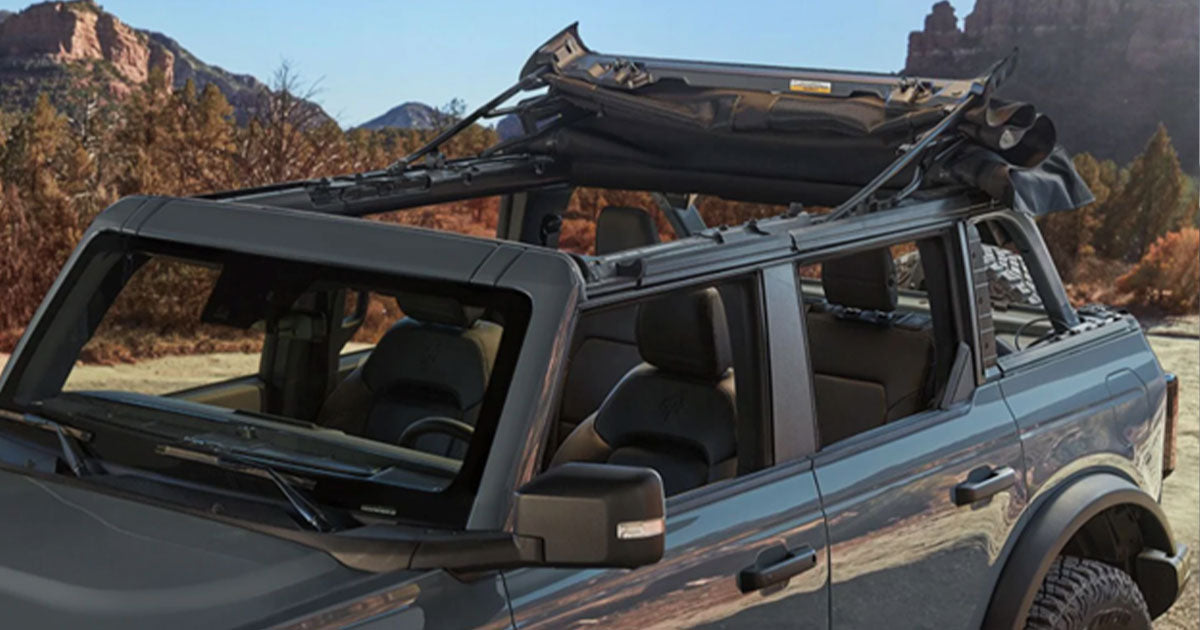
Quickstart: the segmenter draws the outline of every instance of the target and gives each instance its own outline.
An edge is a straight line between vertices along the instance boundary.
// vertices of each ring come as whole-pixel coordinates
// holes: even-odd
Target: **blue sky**
[[[566,2],[503,0],[489,2],[378,0],[319,2],[312,0],[101,0],[102,6],[128,24],[169,34],[205,62],[266,80],[283,59],[289,60],[306,80],[321,80],[320,103],[345,126],[361,123],[404,101],[416,100],[439,106],[456,96],[475,106],[509,85],[534,47],[573,21],[580,21],[580,33],[587,46],[603,52],[893,72],[903,67],[908,31],[919,29],[934,0],[795,0],[784,2],[650,0],[603,2]],[[0,0],[0,7],[18,11],[29,2]],[[955,2],[961,20],[973,2]]]

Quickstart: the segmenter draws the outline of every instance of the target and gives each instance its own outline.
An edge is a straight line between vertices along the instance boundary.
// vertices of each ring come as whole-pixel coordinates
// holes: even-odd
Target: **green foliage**
[[[1184,203],[1185,179],[1179,165],[1179,160],[1165,128],[1161,123],[1141,154],[1135,158],[1106,203],[1100,237],[1097,242],[1099,253],[1108,258],[1135,261],[1141,258],[1153,242],[1177,224]]]

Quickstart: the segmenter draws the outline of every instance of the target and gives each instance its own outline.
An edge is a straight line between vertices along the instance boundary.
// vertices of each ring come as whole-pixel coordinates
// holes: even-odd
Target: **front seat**
[[[573,430],[556,453],[550,465],[580,461],[651,467],[660,473],[668,496],[736,475],[736,406],[730,344],[724,308],[718,291],[708,289],[656,299],[639,307],[636,326],[637,347],[644,363],[633,368],[616,385],[596,411]]]
[[[586,312],[579,320],[574,333],[559,415],[559,422],[555,429],[556,446],[561,444],[574,428],[596,410],[618,381],[632,368],[641,362],[636,343],[636,305]],[[597,256],[651,245],[660,241],[652,216],[640,208],[609,206],[601,210],[596,222],[595,249]]]
[[[896,314],[897,289],[890,249],[882,248],[827,261],[822,266],[822,280],[826,301],[823,307],[808,313],[807,318],[819,434],[823,447],[830,444],[925,409],[932,396],[932,369],[934,345],[929,319],[920,314]]]
[[[474,426],[494,363],[502,332],[501,326],[481,319],[483,308],[465,306],[456,300],[436,296],[401,294],[395,298],[406,316],[385,333],[365,361],[340,384],[325,401],[318,418],[318,424],[388,443],[397,443],[404,430],[419,420],[427,418],[447,418]],[[442,455],[459,456],[465,452],[465,444],[444,434],[425,434],[412,444],[421,450]]]

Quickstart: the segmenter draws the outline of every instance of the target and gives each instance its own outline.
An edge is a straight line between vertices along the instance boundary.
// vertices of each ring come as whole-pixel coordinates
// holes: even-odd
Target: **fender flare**
[[[1172,533],[1162,509],[1154,499],[1127,479],[1108,472],[1096,472],[1066,483],[1047,499],[1022,530],[1005,563],[992,595],[982,627],[986,630],[1023,628],[1030,607],[1050,566],[1074,534],[1090,519],[1107,509],[1121,505],[1132,505],[1145,510],[1149,518],[1143,519],[1141,525],[1146,548],[1157,549],[1168,554],[1175,553]]]

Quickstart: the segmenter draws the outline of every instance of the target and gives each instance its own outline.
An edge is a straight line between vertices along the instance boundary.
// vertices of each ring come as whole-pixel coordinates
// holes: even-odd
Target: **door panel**
[[[828,563],[824,529],[814,477],[806,462],[785,465],[673,498],[668,507],[666,550],[661,562],[634,570],[521,569],[504,573],[518,628],[766,628],[783,627],[807,630],[828,628]],[[755,564],[759,554],[782,545],[796,554],[792,570],[803,570],[779,585],[745,593],[739,589],[738,573]],[[711,494],[722,496],[696,508],[686,506]],[[806,569],[807,548],[812,550],[816,564]]]
[[[986,384],[975,391],[973,402],[956,411],[931,411],[842,444],[817,457],[816,474],[828,520],[831,560],[831,628],[962,628],[978,626],[999,571],[998,557],[1026,501],[1021,448],[1013,420],[995,384]],[[971,488],[980,496],[977,502],[968,502]]]
[[[362,584],[342,592],[326,593],[314,600],[298,604],[299,609],[310,608],[311,612],[281,612],[276,619],[287,619],[279,624],[273,618],[255,626],[299,630],[338,628],[361,630],[503,630],[512,626],[500,573],[493,572],[480,574],[468,579],[461,579],[441,570],[425,572],[414,578],[401,574],[381,574],[366,580]]]

